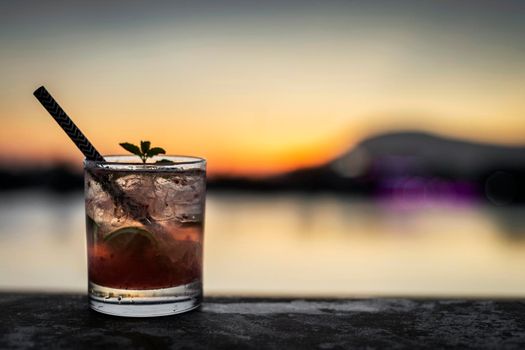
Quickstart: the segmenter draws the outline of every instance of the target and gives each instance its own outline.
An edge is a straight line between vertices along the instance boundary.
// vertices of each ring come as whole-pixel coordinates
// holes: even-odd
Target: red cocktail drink
[[[91,306],[98,311],[125,316],[153,316],[182,312],[198,306],[202,298],[202,254],[205,189],[205,162],[199,158],[179,157],[167,157],[170,163],[152,164],[129,163],[129,157],[106,157],[107,162],[96,162],[86,161],[85,174],[86,209],[88,255],[88,270]]]

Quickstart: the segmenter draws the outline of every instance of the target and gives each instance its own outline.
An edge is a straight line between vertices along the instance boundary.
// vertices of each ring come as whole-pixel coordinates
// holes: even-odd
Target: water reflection
[[[208,196],[205,249],[205,289],[208,294],[307,295],[347,296],[352,295],[408,295],[525,296],[525,212],[521,207],[497,208],[472,204],[462,206],[448,205],[442,201],[428,205],[405,207],[355,198],[324,195],[278,195],[258,196],[246,194],[212,194]],[[41,193],[28,192],[4,194],[0,207],[0,288],[84,291],[86,279],[83,202],[81,194],[56,197]]]

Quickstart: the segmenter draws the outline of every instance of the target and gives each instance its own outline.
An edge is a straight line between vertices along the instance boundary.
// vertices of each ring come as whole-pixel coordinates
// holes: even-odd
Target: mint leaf
[[[123,143],[118,144],[126,150],[136,155],[141,156],[142,154],[142,153],[138,147],[138,146],[135,145],[130,143],[125,142]]]
[[[147,154],[147,153],[150,148],[150,141],[140,141],[141,149],[143,155]]]
[[[156,160],[155,164],[174,164],[176,163],[172,161],[167,159],[162,159],[157,161]]]
[[[146,153],[147,157],[151,157],[155,156],[159,154],[164,154],[166,153],[164,149],[160,147],[155,147],[153,148],[152,148]]]
[[[140,158],[143,163],[146,163],[148,158],[151,158],[159,154],[164,154],[167,152],[163,148],[159,147],[150,148],[152,142],[148,141],[140,141],[140,148],[136,145],[126,142],[118,144],[128,151],[136,155]],[[166,159],[162,159],[160,162],[167,163],[165,162],[174,163]]]

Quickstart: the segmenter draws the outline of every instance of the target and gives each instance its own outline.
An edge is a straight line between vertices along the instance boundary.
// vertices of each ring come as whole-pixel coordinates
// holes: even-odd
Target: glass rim
[[[160,155],[155,157],[154,159],[167,159],[173,163],[142,163],[137,156],[128,154],[128,155],[119,154],[117,155],[103,155],[105,160],[101,161],[84,159],[84,167],[96,167],[109,166],[124,167],[128,166],[137,169],[166,169],[177,168],[181,166],[199,166],[206,165],[207,162],[205,158],[193,156],[179,155]],[[120,159],[132,159],[137,157],[137,161],[117,161]]]

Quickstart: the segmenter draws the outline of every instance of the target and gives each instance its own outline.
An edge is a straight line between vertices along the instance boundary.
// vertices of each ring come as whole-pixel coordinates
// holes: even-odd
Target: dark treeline
[[[4,168],[0,168],[0,190],[6,191],[9,190],[34,189],[43,189],[59,193],[82,190],[83,186],[83,176],[81,173],[74,171],[68,165],[58,165],[53,167],[37,168],[12,169]]]

